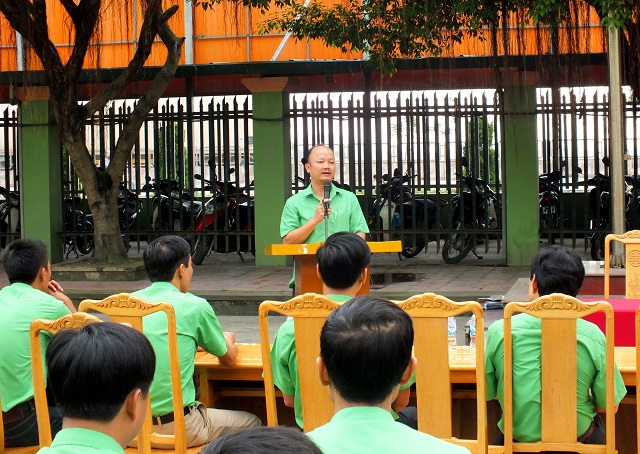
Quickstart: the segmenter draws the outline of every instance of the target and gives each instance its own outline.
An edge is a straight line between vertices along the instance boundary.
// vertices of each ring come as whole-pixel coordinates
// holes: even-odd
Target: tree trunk
[[[93,215],[95,248],[94,257],[98,262],[112,264],[125,262],[128,258],[119,227],[119,219],[117,202],[118,188],[118,184],[116,181],[110,190],[103,192],[89,190],[88,186],[96,186],[96,180],[83,180],[89,184],[84,188],[87,190],[89,206]]]

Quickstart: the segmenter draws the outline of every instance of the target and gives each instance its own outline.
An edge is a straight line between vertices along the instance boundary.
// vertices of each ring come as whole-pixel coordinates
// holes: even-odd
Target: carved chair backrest
[[[614,364],[614,337],[613,310],[610,304],[606,302],[585,303],[573,297],[561,294],[553,294],[540,297],[531,302],[525,303],[512,302],[506,305],[504,312],[504,403],[505,453],[524,450],[536,452],[547,451],[564,451],[586,453],[599,453],[614,454],[615,447]],[[606,320],[606,445],[587,445],[577,442],[577,319],[596,312],[604,312]],[[525,313],[541,319],[541,380],[542,438],[540,442],[532,443],[513,442],[513,369],[512,316],[519,313]]]
[[[455,302],[445,297],[430,293],[425,293],[397,303],[413,318],[415,336],[414,345],[414,355],[417,359],[416,378],[416,394],[418,414],[418,429],[423,432],[469,448],[474,452],[487,453],[487,432],[484,361],[484,316],[482,307],[476,302]],[[470,312],[476,315],[476,348],[469,352],[476,357],[477,406],[477,440],[465,440],[453,438],[452,427],[452,398],[450,378],[450,347],[448,343],[448,318]]]
[[[180,367],[177,344],[176,320],[174,308],[170,303],[163,302],[159,303],[150,303],[127,293],[120,293],[101,300],[85,300],[80,303],[79,310],[84,311],[92,310],[108,315],[111,321],[119,323],[128,323],[134,328],[143,332],[143,317],[158,312],[162,312],[167,316],[169,362],[170,366],[174,416],[175,436],[157,434],[153,432],[152,415],[150,407],[147,412],[147,416],[140,432],[137,437],[138,449],[140,453],[147,454],[151,453],[151,442],[165,445],[169,444],[175,446],[175,451],[182,453],[187,452],[186,432],[183,406],[182,389],[180,375]]]
[[[624,244],[625,254],[625,298],[630,299],[636,299],[640,298],[640,230],[634,230],[621,234],[608,234],[605,239],[604,263],[604,299],[609,298],[610,294],[610,262],[611,256],[610,251],[611,245],[611,241],[616,241]]]
[[[95,316],[82,312],[75,313],[66,315],[56,320],[37,319],[33,321],[30,326],[30,346],[32,370],[32,376],[40,447],[48,447],[52,442],[52,436],[50,424],[50,418],[46,393],[46,384],[45,373],[43,363],[43,358],[45,347],[45,343],[41,342],[42,332],[52,335],[64,329],[79,329],[88,324],[100,322],[102,321]]]
[[[333,404],[329,397],[327,388],[322,385],[319,380],[316,359],[320,354],[320,331],[327,317],[339,304],[322,295],[307,293],[293,298],[285,302],[264,301],[259,308],[260,333],[264,375],[265,395],[267,410],[267,421],[270,426],[278,425],[277,418],[274,386],[270,352],[270,345],[268,325],[268,313],[274,312],[294,318],[295,340],[298,362],[298,373],[302,403],[304,429],[306,433],[328,422],[332,417],[334,410]]]

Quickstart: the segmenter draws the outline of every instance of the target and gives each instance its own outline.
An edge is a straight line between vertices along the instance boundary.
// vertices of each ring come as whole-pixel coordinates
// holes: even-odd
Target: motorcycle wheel
[[[401,255],[407,258],[412,258],[416,256],[424,249],[425,245],[425,241],[423,236],[418,234],[414,235],[410,234],[407,234],[400,236],[402,243],[402,248]]]
[[[448,236],[442,250],[442,257],[446,264],[455,264],[461,261],[471,250],[473,243],[473,238],[472,234],[466,233],[453,233]]]
[[[593,234],[590,240],[591,244],[591,256],[592,260],[601,261],[599,260],[604,260],[604,235],[595,233],[597,234]]]
[[[192,256],[192,260],[193,264],[197,265],[201,265],[206,257],[211,245],[212,238],[204,235],[196,235],[194,242]]]

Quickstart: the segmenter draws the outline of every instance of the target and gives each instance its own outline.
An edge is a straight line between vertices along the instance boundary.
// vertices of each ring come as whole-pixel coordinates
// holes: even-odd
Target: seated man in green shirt
[[[33,320],[40,318],[54,320],[76,311],[71,300],[62,292],[62,288],[51,278],[51,269],[46,246],[42,241],[27,238],[17,240],[9,244],[4,253],[3,259],[4,269],[11,284],[0,290],[0,345],[4,346],[0,359],[0,395],[2,400],[3,422],[6,447],[30,446],[38,444],[38,439],[31,368],[30,343],[30,325]],[[52,433],[55,435],[61,428],[62,420],[58,411],[53,405],[49,409]],[[46,346],[47,337],[42,344]]]
[[[362,285],[369,277],[367,268],[370,262],[371,252],[365,241],[357,234],[346,232],[339,232],[330,236],[325,243],[318,248],[316,255],[318,277],[323,281],[327,296],[337,302],[344,302],[356,296]],[[296,421],[299,426],[303,429],[302,406],[299,383],[297,356],[295,342],[294,322],[292,318],[288,318],[280,327],[274,340],[271,355],[274,383],[282,392],[285,405],[294,408]],[[399,421],[417,429],[417,421],[414,407],[403,410],[408,403],[410,395],[410,387],[415,381],[414,377],[408,384],[402,387],[393,409],[400,413],[394,415]]]
[[[413,453],[470,453],[467,449],[444,441],[395,422],[390,412],[401,385],[409,381],[415,369],[417,361],[412,355],[414,333],[411,317],[397,305],[389,301],[371,296],[359,296],[345,303],[330,314],[323,326],[320,337],[320,355],[318,367],[321,382],[329,388],[329,394],[334,403],[335,413],[330,422],[308,433],[309,438],[326,454],[351,453],[384,454],[392,452]]]
[[[541,320],[528,314],[518,314],[512,318],[513,352],[513,428],[514,440],[522,442],[535,442],[541,440]],[[578,441],[587,444],[601,444],[605,442],[605,428],[598,412],[603,412],[606,405],[606,382],[605,378],[606,352],[605,336],[596,325],[582,319],[577,319],[577,366],[578,370],[577,413]],[[582,286],[585,272],[581,259],[575,251],[558,245],[553,245],[539,250],[532,260],[529,293],[529,300],[553,293],[561,293],[575,297]],[[504,321],[500,320],[490,326],[486,336],[485,363],[487,401],[497,397],[502,407],[504,392]],[[614,381],[615,404],[618,405],[626,393],[626,388],[616,365]],[[501,432],[494,444],[504,445],[504,422],[502,418],[498,424]]]
[[[155,367],[155,355],[151,344],[143,334],[130,327],[110,322],[89,324],[78,330],[63,330],[52,337],[46,352],[46,362],[49,374],[49,385],[63,418],[64,427],[55,437],[51,446],[43,448],[38,452],[47,454],[124,453],[124,448],[139,432],[146,416],[149,390]]]
[[[145,268],[152,285],[132,294],[148,302],[168,302],[173,305],[175,311],[186,429],[188,447],[199,446],[227,433],[242,429],[261,425],[260,419],[247,412],[218,409],[207,409],[205,405],[195,400],[194,371],[194,359],[198,346],[218,357],[221,365],[234,366],[237,355],[234,332],[223,332],[217,317],[208,301],[189,293],[193,270],[189,244],[182,238],[171,234],[156,239],[148,245],[143,255]],[[155,433],[174,435],[173,409],[168,350],[166,318],[161,312],[144,317],[142,329],[153,345],[157,359],[155,376],[150,390],[151,406]],[[159,445],[155,448],[167,447]]]

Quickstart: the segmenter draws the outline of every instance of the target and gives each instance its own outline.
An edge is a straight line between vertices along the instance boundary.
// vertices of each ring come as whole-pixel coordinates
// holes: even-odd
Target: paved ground
[[[492,242],[492,249],[487,252],[482,251],[483,259],[478,259],[471,254],[457,265],[448,265],[444,263],[434,243],[430,243],[429,251],[411,259],[400,260],[397,254],[373,254],[371,272],[373,276],[372,293],[391,299],[405,299],[413,295],[426,292],[438,293],[456,300],[474,300],[478,298],[499,297],[506,294],[519,278],[529,277],[529,267],[504,267],[501,253],[496,253],[496,243]],[[211,254],[200,267],[195,267],[191,291],[211,301],[225,329],[236,331],[239,342],[258,342],[257,304],[264,299],[284,300],[290,298],[291,292],[287,285],[292,272],[290,267],[271,267],[255,266],[255,259],[249,255],[244,256],[244,263],[237,254]],[[106,281],[73,281],[57,279],[76,304],[86,298],[100,298],[113,293],[133,291],[148,286],[148,281],[144,279],[128,282]],[[7,284],[6,276],[0,272],[0,287]],[[282,320],[274,317],[272,329],[277,329]],[[130,255],[140,257],[141,251],[134,250]],[[69,261],[63,266],[72,266],[74,261]],[[464,325],[466,319],[462,318],[458,323]],[[54,278],[58,267],[54,266]],[[578,248],[587,259],[586,253]]]

